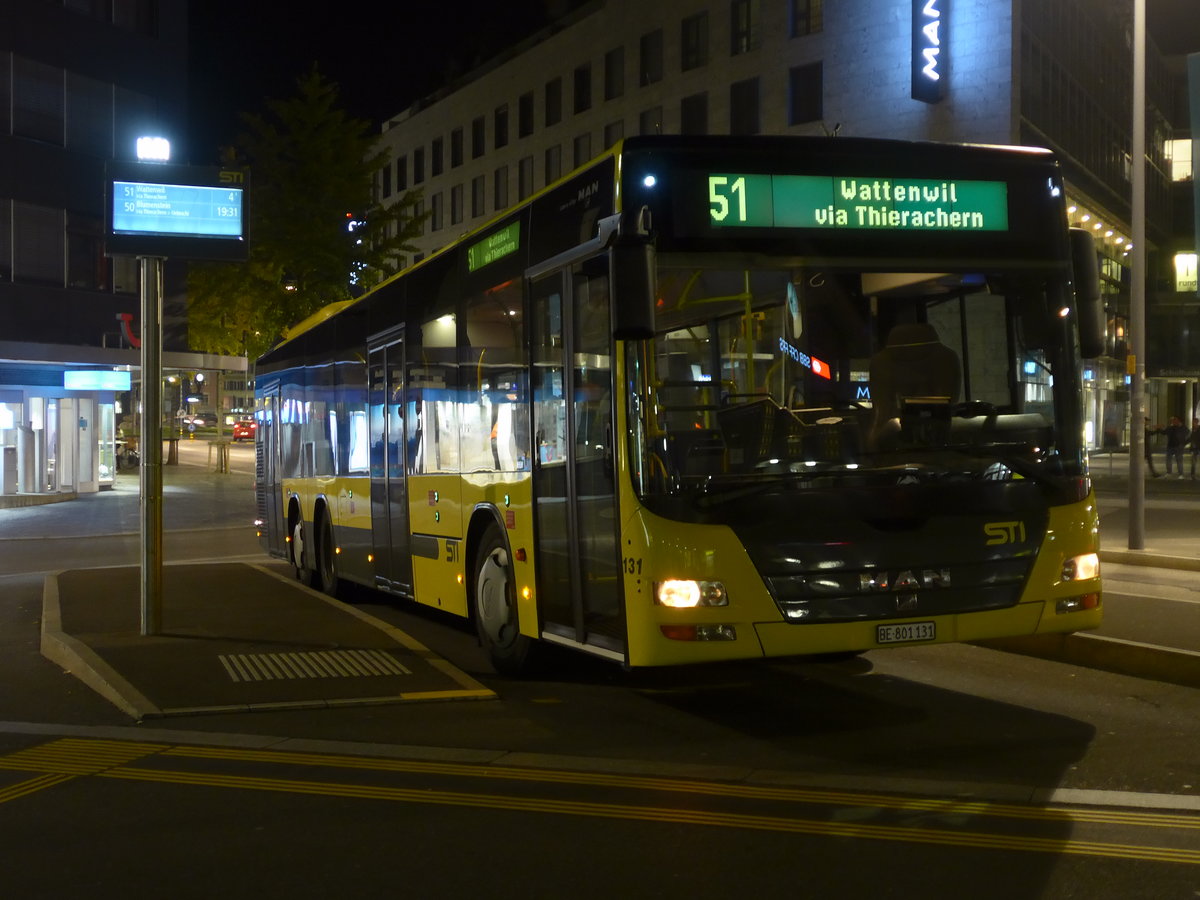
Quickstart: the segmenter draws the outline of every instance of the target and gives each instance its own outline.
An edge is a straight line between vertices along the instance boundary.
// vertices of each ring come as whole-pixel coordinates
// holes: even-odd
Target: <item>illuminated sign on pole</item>
[[[946,16],[949,0],[912,0],[912,56],[911,95],[913,99],[928,103],[935,103],[943,100],[945,79],[948,60],[946,42],[947,37]]]
[[[106,253],[111,256],[148,256],[216,260],[245,260],[247,253],[247,210],[248,176],[244,170],[160,164],[109,162],[106,172]]]

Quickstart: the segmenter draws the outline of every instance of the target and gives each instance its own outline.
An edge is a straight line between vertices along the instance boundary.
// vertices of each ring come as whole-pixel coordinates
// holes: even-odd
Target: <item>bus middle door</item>
[[[613,357],[607,256],[597,256],[538,278],[532,285],[532,358],[534,485],[536,504],[538,580],[543,636],[555,642],[580,645],[598,654],[625,659],[625,622],[620,571],[613,445]]]
[[[404,336],[393,336],[369,347],[368,372],[372,539],[376,585],[411,596],[412,582],[405,466],[406,443],[404,429]]]

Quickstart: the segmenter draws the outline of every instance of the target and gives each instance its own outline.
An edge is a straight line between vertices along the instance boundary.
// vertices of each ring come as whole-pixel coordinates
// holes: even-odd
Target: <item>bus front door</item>
[[[372,531],[375,581],[377,585],[391,591],[412,595],[412,570],[409,552],[407,495],[405,478],[404,391],[404,337],[394,335],[369,347],[368,374]]]
[[[625,659],[625,621],[620,575],[612,426],[614,396],[608,265],[606,257],[595,257],[565,270],[557,270],[532,282],[532,357],[534,488],[536,502],[538,593],[543,636],[552,641],[577,645],[610,657]]]

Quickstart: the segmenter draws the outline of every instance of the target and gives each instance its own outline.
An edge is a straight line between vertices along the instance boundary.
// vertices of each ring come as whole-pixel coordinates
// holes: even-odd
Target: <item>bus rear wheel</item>
[[[315,566],[312,576],[312,586],[329,596],[336,597],[338,590],[338,578],[336,564],[336,548],[332,525],[328,512],[321,511],[316,528],[316,543],[313,554]]]
[[[501,674],[514,675],[526,670],[529,665],[533,640],[520,633],[515,589],[507,545],[498,527],[493,525],[484,534],[475,558],[473,612],[479,639],[496,671]]]

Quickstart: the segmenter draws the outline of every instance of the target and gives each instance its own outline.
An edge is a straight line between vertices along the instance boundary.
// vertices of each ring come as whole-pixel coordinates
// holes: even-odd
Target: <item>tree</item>
[[[385,207],[374,200],[375,175],[390,162],[367,121],[354,118],[338,106],[338,91],[314,69],[297,80],[297,95],[287,100],[268,100],[265,114],[243,114],[246,132],[238,138],[238,147],[227,150],[226,164],[250,165],[249,220],[249,249],[247,262],[193,264],[188,275],[189,342],[194,350],[256,357],[275,343],[285,330],[331,302],[348,299],[396,272],[400,255],[414,250],[411,240],[420,234],[425,215],[414,215],[420,191],[408,191]]]

